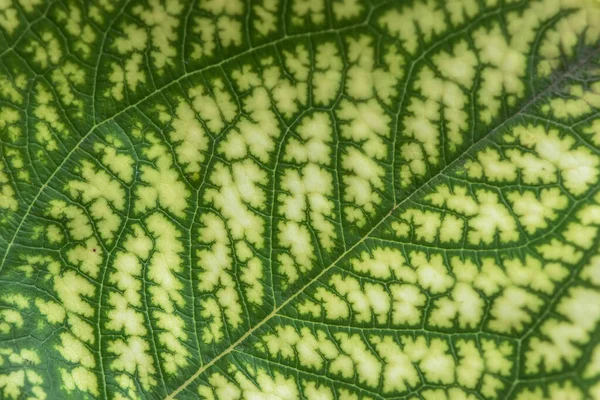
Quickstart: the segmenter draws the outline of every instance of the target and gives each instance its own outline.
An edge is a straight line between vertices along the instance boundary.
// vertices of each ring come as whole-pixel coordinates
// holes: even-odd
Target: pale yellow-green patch
[[[268,93],[264,88],[257,88],[252,90],[251,94],[243,101],[244,106],[243,108],[248,118],[244,116],[239,119],[232,130],[228,131],[227,135],[219,146],[219,151],[222,152],[227,160],[237,160],[251,155],[258,158],[262,162],[268,162],[270,155],[275,150],[275,143],[274,139],[281,134],[279,128],[277,119],[271,108],[272,106]]]
[[[141,69],[143,61],[143,56],[139,53],[134,53],[125,59],[124,66],[117,62],[111,63],[111,68],[112,70],[109,76],[109,79],[112,85],[110,87],[106,92],[106,96],[112,96],[115,100],[120,101],[125,98],[124,92],[126,84],[128,89],[133,92],[137,91],[138,86],[146,83],[146,73]]]
[[[114,397],[115,400],[141,400],[141,397],[139,395],[138,386],[131,376],[124,373],[123,374],[117,375],[115,379],[119,386],[119,388],[125,393],[117,392]]]
[[[418,39],[422,40],[426,43],[430,42],[433,38],[447,30],[446,17],[444,10],[440,9],[438,3],[432,0],[421,2],[416,2],[410,6],[406,5],[399,9],[392,9],[388,11],[379,18],[378,23],[384,29],[392,36],[399,39],[403,43],[403,48],[410,53],[415,53],[419,44]]]
[[[101,163],[113,174],[126,183],[132,183],[134,170],[133,168],[135,161],[130,155],[118,151],[121,149],[114,143],[109,143],[109,145],[105,145],[100,142],[94,144],[94,150],[101,154]]]
[[[459,362],[457,363],[456,374],[457,382],[463,387],[474,389],[481,377],[485,369],[484,360],[478,349],[476,344],[474,342],[465,340],[459,340],[456,345]]]
[[[292,221],[283,221],[278,224],[277,238],[280,245],[288,250],[288,252],[279,254],[277,258],[279,266],[278,267],[279,272],[285,276],[287,281],[284,285],[285,288],[289,283],[295,283],[300,276],[313,269],[313,264],[316,260],[316,256],[308,226]]]
[[[121,102],[124,98],[125,75],[122,67],[116,61],[111,64],[111,72],[109,76],[109,80],[112,85],[105,93],[106,97],[111,96],[116,100]]]
[[[13,294],[6,294],[1,297],[1,300],[17,307],[18,309],[23,310],[29,308],[30,304],[30,302],[28,298],[21,294],[17,293]]]
[[[321,25],[325,23],[326,14],[325,5],[325,0],[293,0],[291,9],[292,11],[292,16],[291,18],[292,24],[300,26],[304,25],[306,20],[307,20],[316,25]]]
[[[86,321],[74,314],[70,313],[67,320],[71,331],[77,334],[77,338],[84,342],[88,344],[95,344],[96,335],[95,335],[94,328]]]
[[[567,380],[563,382],[556,382],[545,385],[537,385],[532,388],[527,386],[523,387],[516,397],[516,400],[560,400],[564,399],[575,400],[583,400],[586,398],[580,388],[571,380]]]
[[[146,74],[142,71],[141,67],[143,62],[143,56],[138,53],[132,55],[125,61],[124,70],[124,78],[127,83],[129,90],[135,92],[139,85],[142,85],[146,83]]]
[[[406,187],[413,183],[415,174],[417,176],[423,176],[427,171],[427,166],[424,151],[421,145],[417,143],[403,143],[400,148],[400,154],[405,163],[400,168],[401,183],[403,187]]]
[[[39,83],[35,87],[35,97],[36,105],[33,111],[33,115],[40,120],[36,125],[36,137],[40,142],[49,144],[44,148],[48,151],[52,151],[57,149],[56,141],[54,140],[53,133],[63,138],[69,137],[70,133],[59,113],[57,102],[49,88],[45,84]]]
[[[477,324],[481,322],[480,314],[485,306],[478,294],[469,287],[481,291],[487,296],[500,293],[491,304],[489,326],[494,331],[503,332],[522,331],[532,320],[532,312],[538,311],[543,304],[543,300],[536,292],[541,292],[548,295],[553,293],[558,283],[565,279],[568,274],[568,270],[560,264],[555,262],[542,263],[538,258],[529,255],[523,260],[517,258],[504,260],[501,267],[493,258],[484,258],[478,261],[479,267],[471,259],[462,260],[457,257],[453,257],[450,262],[452,271],[456,278],[457,282],[452,291],[452,296],[447,299],[443,298],[435,302],[439,308],[433,313],[436,317],[433,325],[448,326],[458,316],[459,327],[468,328],[475,328]],[[460,295],[462,302],[456,302]]]
[[[480,28],[474,32],[474,42],[477,49],[480,61],[485,65],[481,73],[481,84],[477,94],[480,108],[479,115],[481,120],[486,123],[490,123],[493,118],[497,117],[501,106],[501,99],[505,98],[508,105],[515,105],[517,100],[525,95],[524,77],[526,73],[527,63],[526,55],[529,49],[520,44],[517,33],[509,42],[498,24],[494,24],[491,28]]]
[[[200,217],[203,227],[198,231],[199,242],[209,245],[209,249],[197,251],[198,260],[197,264],[200,271],[198,275],[198,289],[203,292],[214,293],[216,296],[201,300],[201,305],[203,309],[202,315],[211,321],[208,327],[203,329],[203,340],[207,343],[220,342],[225,333],[222,328],[224,322],[235,329],[242,323],[242,309],[233,273],[232,245],[229,240],[225,222],[216,215],[208,212]],[[241,240],[237,249],[241,250],[241,256],[246,259],[252,254],[251,249]],[[263,288],[258,286],[262,301]],[[250,280],[253,275],[247,275],[245,279]],[[245,268],[251,269],[251,265]],[[247,274],[251,272],[246,270]]]
[[[215,206],[221,213],[226,220],[227,227],[234,240],[246,240],[250,243],[261,248],[264,242],[264,220],[252,210],[252,208],[260,210],[265,209],[266,192],[261,186],[266,184],[268,175],[254,161],[247,159],[236,163],[229,167],[221,163],[216,163],[209,180],[219,189],[210,189],[205,192],[204,198]]]
[[[428,382],[442,384],[449,384],[453,382],[456,367],[456,363],[449,351],[448,343],[442,339],[436,338],[431,339],[428,344],[424,337],[420,336],[415,339],[411,338],[403,338],[404,350],[413,362],[418,363],[425,379]]]
[[[180,22],[179,17],[184,8],[181,2],[178,0],[169,1],[163,5],[160,0],[148,0],[148,9],[141,5],[137,5],[133,7],[133,14],[139,17],[150,29],[150,40],[153,48],[150,53],[155,67],[158,68],[158,73],[162,73],[165,67],[174,65],[174,59],[178,53],[178,49],[176,44]]]
[[[91,284],[89,280],[78,274],[74,271],[70,270],[54,277],[54,289],[58,298],[67,311],[89,318],[94,316],[95,310],[87,299],[92,298],[95,294],[95,287]]]
[[[74,391],[83,392],[87,392],[94,396],[98,396],[99,394],[97,377],[92,371],[82,366],[79,366],[68,370],[61,368],[59,369],[63,383],[63,388],[69,393]],[[75,359],[74,362],[78,362],[80,360]]]
[[[244,242],[241,241],[236,244],[236,250],[238,258],[245,265],[240,274],[240,281],[244,283],[243,289],[247,300],[249,303],[260,306],[264,304],[265,290],[262,279],[264,278],[263,263],[257,256],[253,255],[251,248]]]
[[[551,317],[545,320],[540,327],[540,333],[545,336],[533,335],[525,355],[525,374],[536,374],[544,371],[548,373],[563,370],[568,366],[572,366],[579,360],[583,353],[581,346],[589,341],[591,332],[595,329],[596,325],[600,320],[600,294],[595,290],[581,286],[574,286],[569,289],[566,296],[561,299],[557,307],[557,312],[562,318]]]
[[[192,41],[192,51],[189,56],[193,60],[199,60],[208,57],[212,57],[215,53],[216,46],[217,44],[215,40],[216,31],[216,27],[212,19],[201,17],[196,17],[194,20],[194,24],[191,30],[199,37],[200,41],[196,42]]]
[[[477,154],[477,163],[470,160],[465,163],[465,168],[469,176],[475,178],[480,178],[483,176],[491,182],[501,182],[505,181],[512,182],[517,179],[517,166],[521,166],[524,164],[522,163],[515,162],[513,156],[518,156],[518,153],[510,152],[506,152],[512,160],[503,159],[503,157],[496,149],[488,148]]]
[[[407,393],[423,384],[450,384],[457,383],[463,387],[472,389],[480,385],[486,397],[493,397],[506,386],[506,378],[511,374],[513,349],[512,344],[484,339],[480,342],[472,339],[460,339],[452,350],[447,340],[440,338],[427,338],[423,336],[403,336],[399,339],[386,335],[369,335],[367,340],[360,335],[341,332],[330,333],[320,329],[296,328],[290,325],[276,326],[271,332],[263,334],[260,342],[255,342],[255,349],[275,359],[293,363],[301,370],[322,372],[326,367],[329,374],[346,379],[353,379],[361,386],[376,388],[381,384],[381,390],[387,394]],[[212,374],[208,380],[209,386],[200,385],[199,392],[202,398],[216,399],[225,396],[238,399],[246,386],[237,378],[237,367],[232,367],[228,370],[231,381],[218,373]],[[319,394],[330,396],[328,392],[316,385],[286,373],[283,377],[301,384],[305,395]],[[357,395],[341,388],[338,393],[345,399],[358,399]],[[300,393],[279,391],[279,398],[296,399]],[[458,396],[449,399],[465,400],[464,392],[458,389]],[[253,377],[256,370],[252,369],[248,373]],[[262,391],[260,397],[264,398],[267,392]],[[427,397],[434,400],[441,397]]]
[[[420,392],[420,398],[427,400],[475,400],[477,399],[476,395],[469,393],[462,389],[457,387],[452,387],[447,389],[426,389]]]
[[[463,136],[469,127],[467,108],[470,99],[466,91],[473,86],[475,75],[475,69],[478,63],[474,51],[470,49],[466,42],[462,41],[454,45],[452,55],[442,51],[433,57],[433,61],[443,77],[438,77],[430,67],[425,67],[419,71],[414,85],[420,94],[411,99],[408,109],[409,113],[403,120],[405,128],[403,134],[416,140],[420,146],[415,143],[406,143],[402,145],[401,150],[402,156],[411,164],[400,167],[404,186],[413,182],[413,175],[422,176],[426,173],[425,162],[425,157],[430,164],[437,165],[440,161],[440,152],[442,140],[447,143],[451,152],[464,142]],[[442,138],[442,131],[447,136]]]
[[[36,141],[42,145],[47,152],[52,152],[58,149],[58,145],[52,132],[47,125],[41,122],[35,123],[35,131],[36,129],[35,137]]]
[[[141,184],[136,187],[135,192],[137,198],[134,209],[136,213],[142,213],[159,206],[178,217],[183,217],[187,204],[190,193],[185,184],[181,181],[179,172],[174,168],[172,157],[168,152],[166,147],[158,143],[158,140],[153,136],[150,138],[152,145],[144,151],[147,157],[154,162],[154,166],[146,165],[140,165],[140,178]]]
[[[196,86],[189,90],[189,95],[193,108],[207,127],[210,132],[214,134],[218,134],[234,119],[238,112],[237,105],[234,101],[231,93],[227,90],[225,85],[221,79],[216,79],[211,86],[212,96],[204,86]]]
[[[183,165],[185,171],[198,179],[201,168],[201,165],[205,158],[204,154],[208,147],[208,137],[203,126],[197,118],[195,113],[186,101],[182,100],[177,107],[175,116],[171,126],[175,129],[169,134],[172,141],[176,143],[175,148],[178,163]]]
[[[315,69],[312,75],[312,92],[314,101],[318,104],[326,105],[330,105],[332,101],[336,98],[340,91],[342,80],[342,70],[344,65],[338,46],[335,42],[327,42],[317,45],[315,52]]]
[[[115,5],[108,0],[96,0],[89,3],[87,9],[88,13],[88,17],[100,25],[104,23],[106,14],[111,13],[115,10]]]
[[[41,362],[40,357],[36,351],[31,349],[23,349],[17,350],[9,348],[0,348],[0,366],[4,365],[7,361],[14,367],[19,367],[19,369],[14,371],[0,374],[0,394],[4,398],[14,400],[22,398],[27,394],[34,394],[26,399],[44,400],[47,396],[41,385],[45,382],[41,376],[28,366],[38,366]]]
[[[375,49],[373,45],[374,38],[364,35],[356,39],[351,38],[347,40],[347,56],[350,66],[347,70],[345,84],[345,92],[354,99],[361,100],[365,100],[376,96],[388,105],[391,105],[392,98],[396,93],[398,81],[403,77],[404,73],[402,67],[404,63],[403,59],[396,47],[392,47],[388,48],[384,59],[386,66],[377,68],[375,63],[376,59],[375,54]]]
[[[153,284],[147,289],[151,296],[151,302],[155,308],[151,315],[160,331],[157,336],[162,348],[160,356],[163,369],[167,374],[175,374],[182,368],[188,365],[188,358],[189,352],[182,342],[188,339],[184,320],[175,312],[177,307],[182,307],[187,303],[182,295],[183,289],[183,284],[178,276],[183,270],[180,254],[185,250],[180,239],[181,234],[173,223],[162,213],[156,212],[146,218],[145,223],[154,241],[154,251],[147,267],[147,279]]]
[[[0,333],[9,334],[12,330],[17,329],[22,327],[24,322],[23,318],[20,312],[16,310],[12,309],[4,309],[0,311]]]
[[[6,135],[10,140],[14,142],[22,136],[22,130],[18,123],[22,120],[21,115],[18,110],[15,109],[8,106],[0,107],[0,130],[6,130]]]
[[[341,129],[343,137],[361,144],[361,150],[365,152],[367,157],[373,157],[381,160],[386,158],[387,154],[387,149],[382,138],[388,138],[390,134],[390,118],[384,111],[383,107],[377,102],[373,100],[355,103],[345,100],[340,103],[340,108],[336,110],[336,115],[344,122]]]
[[[590,139],[595,146],[600,146],[600,118],[599,118],[591,120],[589,124],[584,130],[584,133],[589,136]]]
[[[31,175],[29,170],[26,168],[27,162],[25,156],[26,152],[25,149],[5,148],[5,156],[13,170],[13,175],[19,180],[26,183],[30,183],[30,179]],[[9,128],[8,131],[9,135],[17,134],[17,131]],[[0,170],[4,167],[0,166]],[[9,137],[9,140],[13,139]]]
[[[596,22],[600,17],[600,7],[596,1],[578,0],[567,2],[554,2],[546,0],[538,2],[540,6],[535,10],[538,18],[544,21],[550,16],[560,11],[569,10],[569,14],[562,18],[546,31],[539,46],[540,60],[537,65],[537,72],[542,76],[548,76],[562,63],[561,58],[573,56],[579,43],[583,42],[587,45],[593,45],[600,37],[600,28]]]
[[[241,18],[244,12],[244,3],[238,0],[226,1],[228,2],[212,1],[201,2],[199,5],[203,12],[212,14],[213,18],[201,17],[195,17],[193,20],[192,31],[198,36],[200,40],[191,39],[192,47],[191,59],[198,59],[213,56],[217,45],[224,48],[241,46],[242,42],[244,25]]]
[[[109,321],[106,326],[109,330],[118,331],[122,331],[129,336],[142,336],[146,334],[146,329],[144,325],[144,316],[132,307],[142,307],[140,291],[142,286],[139,280],[141,275],[141,265],[138,259],[132,254],[119,252],[117,255],[113,265],[117,270],[109,276],[109,281],[119,289],[120,293],[110,293],[108,302],[113,308],[108,311]]]
[[[310,69],[310,55],[305,45],[297,45],[293,50],[283,51],[282,54],[283,62],[286,69],[285,72],[273,57],[268,57],[261,60],[263,86],[272,93],[274,104],[280,113],[284,114],[286,117],[290,117],[300,111],[299,106],[306,106],[308,99],[308,81]]]
[[[382,370],[382,364],[367,344],[362,339],[360,335],[356,334],[351,335],[346,333],[339,332],[334,334],[340,349],[343,353],[330,363],[329,369],[331,373],[347,378],[355,377],[359,383],[372,387],[377,387]]]
[[[321,306],[318,304],[308,299],[302,303],[298,304],[297,307],[298,312],[302,315],[309,316],[313,318],[318,318],[321,314]]]
[[[388,156],[384,138],[390,137],[390,118],[384,111],[383,107],[373,99],[367,101],[354,103],[344,99],[335,113],[342,122],[341,131],[343,137],[361,146],[360,149],[351,146],[342,157],[341,167],[347,172],[343,175],[344,191],[344,200],[356,206],[346,206],[345,212],[348,220],[362,226],[366,221],[365,213],[369,215],[375,212],[375,207],[381,203],[381,197],[377,191],[383,189],[385,170],[376,160],[385,160]]]
[[[433,300],[433,309],[429,318],[429,323],[434,326],[446,328],[452,328],[456,319],[458,327],[465,329],[475,329],[481,322],[485,307],[485,301],[473,287],[465,283],[457,282],[448,296]]]
[[[66,188],[72,197],[80,199],[85,203],[89,204],[89,209],[92,219],[95,221],[99,235],[109,243],[113,241],[113,236],[120,224],[121,218],[113,209],[113,207],[120,211],[124,210],[126,197],[124,188],[113,176],[102,169],[98,169],[91,162],[83,161],[80,171],[81,180],[73,180],[67,183]],[[97,247],[96,243],[91,247]],[[100,255],[98,251],[96,255]]]
[[[360,15],[364,8],[363,4],[356,0],[335,0],[332,4],[333,15],[336,20],[341,21],[354,18]]]
[[[350,307],[355,321],[361,323],[375,321],[381,324],[386,323],[392,304],[390,295],[382,284],[366,282],[363,284],[358,280],[350,276],[343,277],[341,274],[334,274],[330,280],[330,284],[338,294],[346,300]]]
[[[429,243],[435,242],[436,238],[445,243],[452,242],[457,243],[462,240],[464,233],[464,220],[449,213],[444,214],[438,211],[434,211],[414,209],[409,209],[402,214],[401,218],[408,222],[402,222],[402,226],[396,225],[396,230],[399,237],[408,236],[411,225],[414,233],[417,240],[423,240]]]
[[[203,301],[200,311],[200,316],[207,322],[207,326],[204,327],[202,331],[202,339],[205,343],[209,344],[213,342],[220,342],[224,336],[223,323],[220,306],[214,298],[208,298]]]
[[[332,390],[325,384],[319,385],[312,381],[310,382],[304,382],[303,387],[303,392],[306,398],[324,400],[333,400],[337,398],[333,394]]]
[[[79,365],[72,369],[67,370],[61,368],[60,370],[64,388],[69,392],[77,389],[83,392],[87,392],[95,396],[99,394],[98,380],[93,370],[96,366],[96,361],[94,355],[83,343],[70,333],[64,332],[60,334],[60,344],[55,346],[56,349],[66,361]]]
[[[526,325],[532,322],[532,313],[538,312],[543,304],[543,301],[537,296],[521,288],[513,286],[508,286],[503,292],[494,302],[492,309],[490,314],[492,318],[489,324],[491,329],[501,332],[522,331]]]
[[[409,356],[403,352],[399,345],[391,337],[387,336],[382,338],[378,337],[372,338],[375,349],[385,363],[384,371],[382,371],[383,381],[383,389],[384,393],[400,392],[404,392],[411,388],[416,387],[421,381],[418,372]]]
[[[68,106],[76,106],[80,111],[76,114],[81,118],[83,115],[83,100],[78,92],[72,89],[79,87],[85,82],[85,71],[76,64],[71,62],[65,62],[62,66],[52,72],[52,80],[62,102]]]
[[[355,271],[377,279],[389,279],[393,277],[406,279],[406,271],[411,268],[407,266],[406,261],[401,251],[397,249],[377,247],[369,252],[362,252],[359,259],[351,259],[350,263]]]
[[[332,122],[326,113],[319,112],[304,118],[296,128],[301,140],[291,137],[285,145],[284,160],[300,164],[305,163],[303,167],[285,169],[281,182],[282,193],[277,197],[279,204],[278,212],[286,218],[278,223],[278,239],[281,245],[289,250],[289,253],[277,255],[280,265],[279,269],[287,278],[288,283],[294,283],[300,274],[312,270],[315,254],[309,229],[316,231],[320,246],[326,250],[330,250],[336,237],[335,229],[331,220],[334,216],[334,205],[329,197],[333,195],[333,178],[331,173],[320,165],[326,166],[331,164],[329,143],[332,139]]]
[[[600,376],[600,344],[596,344],[594,348],[591,352],[591,356],[584,369],[583,376],[585,379],[589,379]]]
[[[446,2],[446,8],[450,15],[450,20],[453,26],[458,26],[466,22],[466,20],[470,20],[474,18],[480,10],[479,9],[479,3],[475,0],[450,0]]]
[[[444,264],[443,257],[441,254],[435,254],[427,256],[424,252],[418,251],[414,251],[409,254],[410,263],[416,269],[417,280],[422,288],[433,294],[443,293],[453,285],[454,280],[448,272],[448,270]]]
[[[97,36],[91,24],[83,22],[84,17],[82,9],[74,3],[69,3],[66,5],[67,11],[61,10],[57,10],[57,18],[59,22],[65,26],[66,31],[72,38],[72,47],[76,53],[80,54],[85,58],[89,58],[91,54],[91,48],[97,38]]]
[[[445,78],[455,82],[465,88],[470,88],[474,85],[475,72],[478,62],[475,54],[466,41],[461,41],[453,46],[452,54],[441,52],[433,56],[433,62]],[[453,3],[458,3],[458,0]]]
[[[238,89],[245,92],[253,88],[257,87],[261,85],[262,81],[258,74],[255,70],[254,67],[248,64],[245,64],[240,67],[233,70],[231,76]]]
[[[76,266],[86,275],[94,278],[98,278],[100,272],[100,268],[103,261],[103,254],[102,249],[95,237],[90,237],[86,242],[67,251],[67,260],[71,265]]]
[[[252,10],[256,16],[252,23],[252,28],[263,36],[267,36],[275,31],[276,32],[279,13],[280,3],[278,0],[262,0],[254,2]]]
[[[63,306],[51,301],[45,301],[40,299],[36,299],[35,303],[40,312],[50,324],[55,324],[62,323],[66,317],[66,313]]]
[[[600,107],[600,85],[598,81],[589,86],[589,88],[584,88],[578,84],[574,84],[570,86],[565,91],[565,97],[555,97],[551,98],[548,104],[542,107],[544,110],[556,118],[566,120],[579,118],[590,113],[591,111]]]
[[[43,69],[45,69],[51,65],[54,66],[58,65],[63,56],[63,50],[57,36],[52,31],[48,30],[43,32],[39,35],[39,40],[33,38],[24,49],[25,52],[31,54],[33,62]]]
[[[290,325],[276,327],[274,333],[270,333],[265,335],[261,338],[268,353],[275,358],[280,355],[282,358],[294,360],[296,357],[302,367],[318,371],[322,370],[325,360],[331,360],[338,356],[339,352],[334,344],[328,337],[324,331],[318,330],[316,334],[306,327],[301,328],[299,333]],[[262,342],[256,346],[260,349],[263,345]]]
[[[542,262],[538,259],[532,256],[526,256],[524,260],[516,259],[506,259],[504,262],[504,268],[507,276],[514,284],[532,289],[538,292],[549,294],[553,293],[556,287],[556,284],[568,276],[568,270],[559,263]]]
[[[582,195],[594,184],[598,181],[598,167],[600,160],[596,155],[585,146],[577,144],[573,136],[559,133],[556,129],[547,129],[542,126],[532,125],[514,127],[511,133],[506,135],[507,139],[516,141],[521,145],[536,152],[537,156],[551,165],[560,172],[564,187],[573,195]]]
[[[113,43],[113,47],[117,49],[117,52],[123,55],[136,51],[142,51],[146,48],[148,39],[147,31],[143,27],[139,27],[133,24],[124,24],[122,28],[124,35],[116,37]]]
[[[235,400],[246,399],[274,399],[291,400],[300,398],[299,388],[293,377],[287,377],[276,371],[273,375],[261,368],[255,368],[248,366],[248,370],[244,373],[236,367],[232,366],[227,377],[221,373],[217,372],[210,374],[208,381],[211,386],[199,385],[198,392],[202,399],[213,400],[218,400],[224,398]]]
[[[27,85],[27,83],[25,75],[9,76],[0,73],[0,96],[12,104],[19,105],[23,104],[24,97],[21,92]],[[0,125],[0,129],[4,127],[4,125]]]
[[[58,219],[67,218],[66,226],[70,237],[75,240],[82,240],[92,236],[93,230],[89,220],[82,209],[72,204],[68,204],[61,200],[51,200],[48,207],[47,212],[51,217]]]
[[[600,287],[600,256],[595,256],[590,259],[588,263],[587,262],[581,271],[581,278],[585,280],[598,287]]]
[[[332,121],[329,115],[324,112],[316,112],[310,116],[304,117],[295,130],[301,139],[299,140],[294,137],[289,138],[284,148],[284,154],[283,159],[287,162],[294,162],[299,164],[308,163],[314,163],[329,166],[332,161],[330,144],[333,138]]]
[[[20,20],[17,9],[15,5],[12,0],[3,1],[0,5],[0,27],[10,35],[19,27],[21,21]]]
[[[315,292],[314,297],[321,305],[317,305],[309,300],[308,300],[303,303],[299,304],[298,308],[299,312],[303,315],[311,314],[324,315],[325,318],[332,321],[349,318],[349,307],[345,300],[340,297],[331,290],[329,290],[323,287],[319,287]]]
[[[393,299],[392,308],[392,322],[396,325],[404,325],[415,326],[421,324],[422,320],[423,309],[427,302],[427,297],[418,286],[411,284],[402,284],[398,285],[390,285],[390,290]]]
[[[507,195],[507,199],[511,203],[513,211],[519,218],[521,224],[529,234],[533,234],[538,230],[548,227],[548,221],[554,221],[558,216],[557,212],[565,209],[568,204],[568,198],[561,193],[559,188],[553,188],[549,189],[544,189],[540,192],[539,197],[532,191],[526,191],[522,192],[516,191],[512,192]]]
[[[136,374],[139,379],[142,386],[145,390],[150,390],[151,386],[155,386],[156,382],[154,375],[156,371],[153,365],[153,359],[149,352],[149,345],[147,341],[139,337],[135,337],[125,342],[120,339],[110,342],[107,348],[107,351],[116,355],[116,359],[111,364],[111,369],[115,371],[123,371],[133,375]]]
[[[8,172],[4,163],[3,160],[0,160],[0,209],[6,210],[17,211],[19,203],[18,203],[15,192],[11,184],[12,178],[6,173]]]
[[[469,243],[474,244],[484,243],[489,244],[493,242],[496,234],[498,234],[501,242],[507,243],[517,241],[520,236],[517,230],[515,218],[511,214],[505,205],[501,202],[498,194],[494,192],[483,189],[475,190],[475,196],[478,203],[477,210],[473,217],[468,220],[468,225],[470,229],[468,236]]]

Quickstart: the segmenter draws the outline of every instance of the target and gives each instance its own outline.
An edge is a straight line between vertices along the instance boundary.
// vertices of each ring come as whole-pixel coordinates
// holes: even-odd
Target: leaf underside
[[[594,0],[418,0],[412,1],[318,0],[182,0],[88,1],[0,0],[0,399],[445,399],[600,400],[600,1]]]

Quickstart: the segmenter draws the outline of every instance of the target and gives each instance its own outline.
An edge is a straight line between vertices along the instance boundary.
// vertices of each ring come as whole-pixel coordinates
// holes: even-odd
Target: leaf
[[[315,0],[198,0],[72,1],[0,0],[0,399],[385,399],[600,399],[600,175],[600,3],[596,0],[419,0],[411,1]]]

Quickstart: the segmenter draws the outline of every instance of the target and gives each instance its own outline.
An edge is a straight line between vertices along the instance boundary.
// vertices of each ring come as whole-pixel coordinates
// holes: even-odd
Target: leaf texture
[[[600,398],[600,2],[596,0],[420,0],[408,1],[324,0],[175,0],[91,1],[0,0],[0,399],[264,399],[583,400]]]

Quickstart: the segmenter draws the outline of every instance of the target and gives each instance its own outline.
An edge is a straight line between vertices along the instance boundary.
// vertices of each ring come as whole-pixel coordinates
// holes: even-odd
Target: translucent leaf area
[[[58,0],[0,0],[0,400],[116,399],[320,400],[397,399],[424,400],[600,400],[600,1],[596,0]]]

